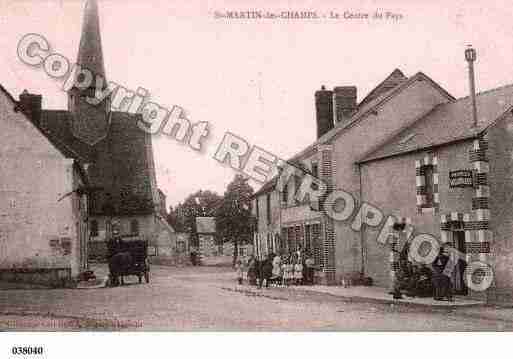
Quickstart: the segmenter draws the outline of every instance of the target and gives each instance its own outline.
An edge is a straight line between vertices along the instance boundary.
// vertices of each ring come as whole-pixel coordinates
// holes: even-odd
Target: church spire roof
[[[82,30],[77,60],[77,64],[92,71],[95,76],[102,76],[104,79],[104,83],[106,83],[106,76],[103,58],[100,29],[98,6],[96,0],[86,0],[82,26]]]

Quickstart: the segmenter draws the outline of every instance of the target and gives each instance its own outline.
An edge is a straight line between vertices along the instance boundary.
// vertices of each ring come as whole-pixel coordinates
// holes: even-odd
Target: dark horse
[[[118,240],[109,242],[108,247],[109,255],[108,260],[110,273],[111,285],[116,286],[120,284],[124,286],[124,276],[132,275],[136,275],[139,280],[141,284],[143,275],[147,283],[149,283],[149,264],[147,260],[147,242],[142,240],[137,240],[125,241],[118,239]]]
[[[111,282],[112,286],[124,285],[124,277],[130,270],[133,264],[133,259],[132,255],[128,252],[120,252],[113,255],[109,258],[109,267]]]
[[[272,274],[272,261],[271,257],[266,259],[261,261],[255,260],[254,264],[254,268],[256,276],[256,284],[261,288],[265,279],[266,287],[268,287],[271,282]]]

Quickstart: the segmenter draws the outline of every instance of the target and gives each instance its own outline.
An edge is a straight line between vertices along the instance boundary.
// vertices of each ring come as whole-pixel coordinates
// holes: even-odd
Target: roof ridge
[[[476,97],[479,96],[484,95],[489,93],[507,88],[513,87],[513,84],[506,84],[508,85],[504,85],[486,90],[476,93]],[[469,95],[459,98],[452,102],[458,102],[469,98],[471,96]]]
[[[385,79],[380,82],[373,88],[368,92],[366,96],[362,99],[358,105],[358,107],[367,103],[368,103],[382,94],[377,90],[384,86],[387,81],[396,76],[401,76],[403,77],[402,81],[406,81],[410,78],[406,76],[405,76],[403,72],[398,68],[395,68],[389,75],[385,77]],[[397,87],[401,83],[397,83],[394,87]],[[375,97],[371,98],[373,94],[374,96]]]
[[[409,85],[419,76],[423,76],[437,85],[452,98],[452,96],[444,89],[435,82],[430,77],[419,71],[415,74],[409,77],[404,81],[396,86],[378,96],[375,100],[380,99],[381,95],[383,98],[363,112],[356,111],[348,122],[339,122],[329,131],[299,152],[290,158],[294,159],[301,156],[311,148],[321,143],[324,143],[331,140],[341,132],[353,126],[366,117],[366,115],[373,112],[377,108],[384,103],[403,87]]]
[[[466,96],[450,102],[441,103],[435,106],[427,113],[416,121],[412,122],[410,126],[405,126],[398,132],[392,136],[384,143],[360,158],[356,163],[363,163],[379,159],[419,150],[433,146],[439,146],[460,139],[470,138],[492,126],[501,118],[513,108],[513,104],[503,109],[500,108],[512,102],[508,99],[503,103],[499,102],[495,104],[496,108],[501,111],[499,115],[493,111],[487,115],[493,115],[493,120],[487,124],[485,122],[480,124],[477,129],[460,134],[456,137],[447,138],[443,141],[430,141],[422,140],[419,144],[414,147],[403,149],[398,148],[400,145],[399,140],[409,132],[416,133],[411,129],[416,129],[417,127],[424,128],[429,125],[429,121],[440,113],[444,113],[445,108],[449,111],[447,116],[451,116],[454,111],[461,111],[468,106],[462,102],[468,100],[470,96]],[[486,112],[489,105],[496,100],[506,96],[512,92],[513,88],[513,84],[508,84],[479,92],[476,96],[480,104],[480,108]]]
[[[18,102],[8,90],[0,83],[0,90],[4,92],[15,104],[18,103]]]
[[[444,105],[446,105],[449,103],[455,103],[453,102],[446,103],[441,103],[437,104],[428,111],[421,115],[415,120],[408,124],[407,124],[399,129],[393,134],[388,137],[382,144],[379,144],[358,159],[355,163],[360,163],[365,162],[372,158],[373,154],[377,152],[391,143],[392,143],[407,131],[416,126],[422,121],[426,119],[429,115]]]

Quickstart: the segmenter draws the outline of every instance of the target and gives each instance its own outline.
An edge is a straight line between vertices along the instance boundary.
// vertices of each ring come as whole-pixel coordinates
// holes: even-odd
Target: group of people
[[[262,287],[264,283],[267,288],[270,285],[283,286],[296,285],[313,284],[314,276],[314,261],[309,253],[303,254],[299,249],[297,252],[286,254],[277,254],[271,253],[267,255],[266,259],[260,261],[252,255],[247,261],[238,260],[236,264],[237,278],[239,284],[243,284],[244,273],[247,273],[247,279],[250,285],[257,285]]]
[[[424,264],[418,265],[408,261],[401,261],[396,286],[396,291],[402,292],[408,296],[415,297],[427,297],[431,296],[436,300],[442,300],[446,299],[449,301],[453,301],[453,284],[450,277],[444,271],[450,258],[445,252],[443,246],[431,266]],[[398,293],[394,293],[396,296]]]

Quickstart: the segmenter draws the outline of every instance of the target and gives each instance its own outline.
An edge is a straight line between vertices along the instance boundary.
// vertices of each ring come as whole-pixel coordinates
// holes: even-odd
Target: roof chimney
[[[341,86],[334,88],[334,94],[333,99],[334,105],[334,119],[335,123],[341,122],[349,120],[352,115],[356,109],[357,105],[357,88],[354,86]]]
[[[42,95],[34,94],[29,93],[26,89],[19,96],[19,102],[21,109],[29,118],[36,126],[40,127],[41,125],[42,99]]]
[[[473,49],[472,45],[468,45],[465,51],[465,58],[468,63],[469,75],[469,86],[471,102],[472,110],[472,119],[473,127],[477,127],[477,109],[476,104],[475,81],[474,68],[473,64],[476,59],[476,53],[475,49]]]
[[[317,125],[317,138],[319,138],[329,131],[334,127],[333,114],[333,91],[329,90],[326,90],[325,85],[320,88],[322,89],[315,92],[316,121]]]

